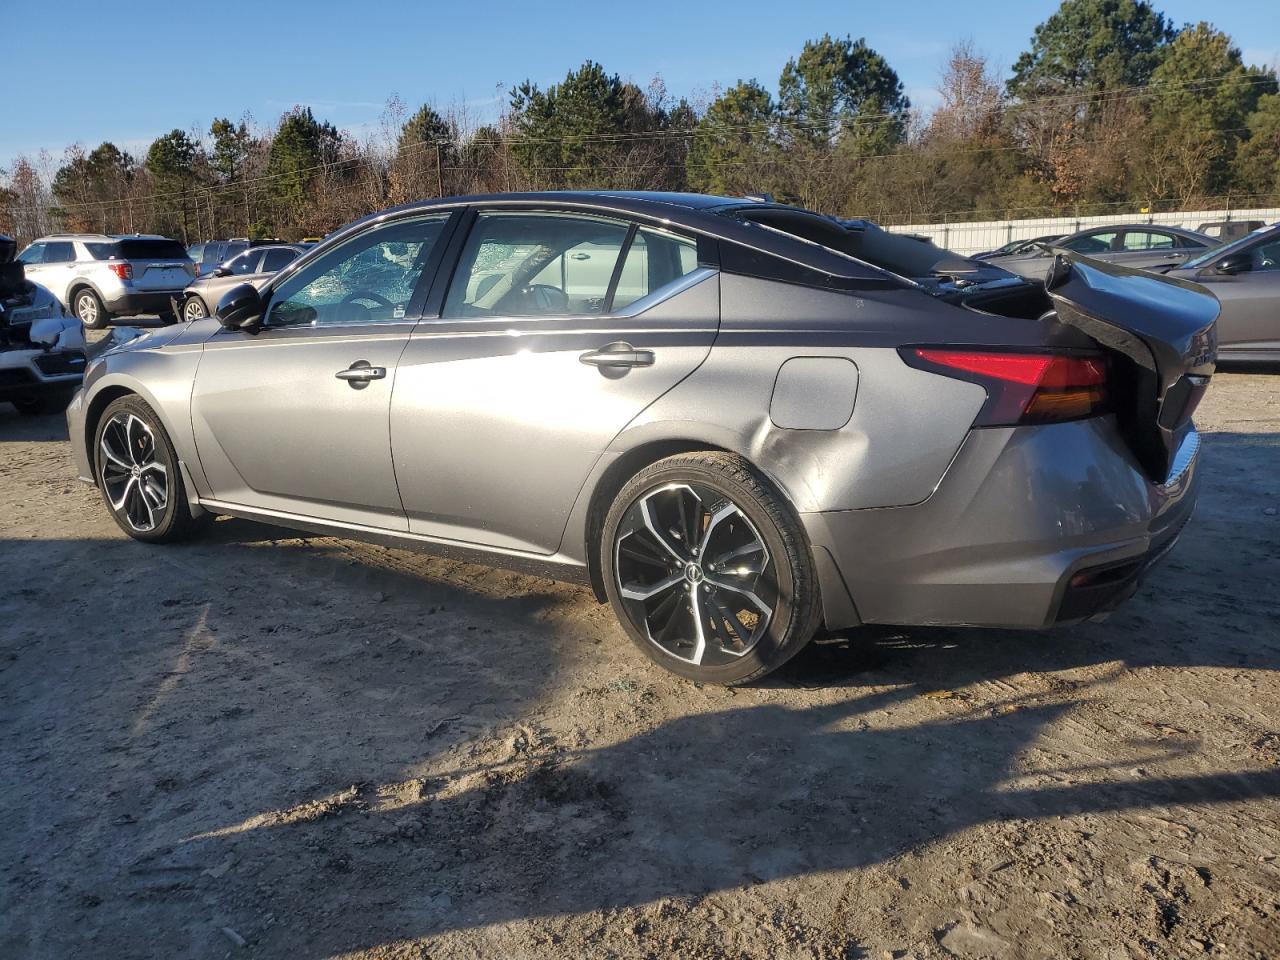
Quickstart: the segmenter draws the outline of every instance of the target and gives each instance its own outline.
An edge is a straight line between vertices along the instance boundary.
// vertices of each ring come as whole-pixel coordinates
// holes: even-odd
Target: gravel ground
[[[1106,622],[1043,633],[875,629],[816,644],[765,685],[736,691],[687,684],[649,665],[584,589],[403,552],[222,519],[202,542],[164,549],[129,542],[110,521],[95,491],[74,481],[61,419],[21,419],[0,405],[0,957],[464,957],[1099,958],[1280,957],[1280,376],[1220,373],[1202,409],[1207,487],[1182,543],[1135,599]]]

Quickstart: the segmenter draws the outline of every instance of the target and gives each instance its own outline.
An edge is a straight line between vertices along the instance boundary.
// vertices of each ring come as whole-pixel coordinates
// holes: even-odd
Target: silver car
[[[86,328],[102,329],[117,317],[144,314],[167,315],[171,309],[171,297],[180,293],[196,274],[195,267],[180,242],[157,235],[58,234],[40,238],[25,248],[18,258],[24,265],[27,278],[50,290]]]
[[[1135,224],[1131,225],[1111,225],[1087,229],[1045,245],[1005,255],[985,257],[983,261],[1032,279],[1043,280],[1055,256],[1052,250],[1066,250],[1096,259],[1141,269],[1158,270],[1174,267],[1218,244],[1216,239],[1178,227]]]
[[[224,295],[215,317],[149,333],[95,357],[67,414],[77,470],[129,536],[158,543],[189,535],[215,514],[400,545],[589,584],[644,653],[680,675],[709,682],[743,683],[779,667],[824,626],[837,630],[865,623],[1046,627],[1103,614],[1127,596],[1176,539],[1196,500],[1199,440],[1190,416],[1214,369],[1216,301],[1196,285],[1073,257],[1059,259],[1046,287],[988,268],[964,277],[956,258],[933,269],[937,248],[784,205],[688,194],[549,193],[442,199],[393,209],[340,230],[259,287],[246,283]]]
[[[1209,251],[1171,271],[1168,275],[1202,283],[1216,296],[1222,306],[1218,326],[1222,359],[1271,362],[1280,361],[1280,224],[1261,229],[1229,244]]]
[[[222,295],[232,288],[246,282],[260,285],[307,250],[308,246],[293,244],[278,244],[250,248],[192,282],[183,292],[178,311],[184,320],[191,321],[212,315]]]

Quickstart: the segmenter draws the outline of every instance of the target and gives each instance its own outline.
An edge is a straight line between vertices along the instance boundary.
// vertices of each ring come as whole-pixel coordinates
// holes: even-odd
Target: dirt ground
[[[735,691],[688,684],[649,664],[583,588],[226,519],[202,542],[172,548],[139,546],[118,532],[93,490],[74,481],[61,418],[26,420],[0,409],[0,957],[438,957],[1123,958],[1280,957],[1280,374],[1220,373],[1202,409],[1207,487],[1180,546],[1133,600],[1107,622],[1037,633],[872,629],[816,644],[766,685]]]

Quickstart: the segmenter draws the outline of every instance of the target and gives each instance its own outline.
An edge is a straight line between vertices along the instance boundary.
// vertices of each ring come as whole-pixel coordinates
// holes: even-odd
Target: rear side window
[[[227,242],[223,247],[220,253],[219,262],[224,262],[248,249],[251,244],[241,241],[236,242]]]
[[[595,216],[548,213],[481,213],[472,229],[449,290],[444,309],[445,318],[501,316],[567,316],[603,313],[614,271],[630,227],[623,222]]]
[[[74,245],[70,242],[51,242],[46,245],[43,263],[60,263],[71,262],[75,260],[75,254]]]
[[[677,235],[649,228],[638,228],[624,260],[614,295],[611,309],[617,311],[671,284],[697,269],[698,264],[697,247],[694,241]]]
[[[117,244],[120,258],[128,260],[151,259],[187,259],[186,249],[177,241],[166,239],[121,239]]]
[[[96,260],[108,260],[117,256],[118,251],[115,243],[109,242],[88,242],[84,244],[92,257]]]
[[[1136,251],[1173,249],[1174,243],[1172,236],[1165,234],[1148,231],[1127,231],[1123,238],[1123,250],[1128,251]]]
[[[263,262],[260,268],[261,272],[276,272],[289,264],[297,256],[297,252],[287,249],[272,249],[265,252]]]

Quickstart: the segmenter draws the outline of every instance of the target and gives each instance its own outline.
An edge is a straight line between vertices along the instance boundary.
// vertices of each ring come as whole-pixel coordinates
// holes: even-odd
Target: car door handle
[[[608,344],[599,350],[585,352],[579,356],[580,362],[586,364],[604,368],[618,368],[652,366],[656,360],[654,354],[651,350],[637,349],[628,343],[620,341]]]
[[[357,360],[349,368],[336,372],[335,377],[341,380],[345,380],[354,389],[362,389],[368,386],[371,381],[386,378],[386,368],[373,366],[364,360]]]

